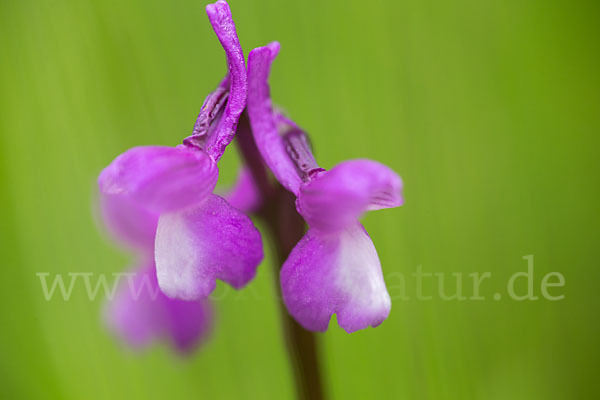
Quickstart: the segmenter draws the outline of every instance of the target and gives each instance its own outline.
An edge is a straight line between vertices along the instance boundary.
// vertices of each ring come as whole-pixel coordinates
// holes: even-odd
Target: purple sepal
[[[298,175],[295,165],[289,157],[285,149],[285,144],[278,131],[277,122],[277,117],[272,107],[269,91],[268,80],[271,64],[279,50],[279,43],[273,42],[267,46],[254,49],[250,52],[248,60],[248,96],[247,107],[255,142],[265,162],[278,180],[285,188],[297,195],[302,181]]]
[[[153,212],[158,213],[181,209],[202,201],[214,189],[218,176],[218,168],[214,161],[203,152],[181,145],[176,147],[154,146],[135,147],[118,156],[111,164],[102,171],[98,179],[100,194],[112,196],[125,196]]]
[[[215,161],[219,160],[223,154],[227,145],[231,142],[234,136],[239,118],[246,105],[247,87],[247,77],[244,56],[237,34],[229,5],[224,1],[218,1],[214,4],[206,5],[206,11],[214,30],[226,53],[230,85],[227,103],[221,117],[218,121],[213,133],[207,137],[204,149]]]
[[[355,223],[365,211],[397,207],[403,204],[402,191],[402,179],[392,170],[383,164],[370,160],[351,160],[340,163],[329,171],[320,172],[309,182],[301,186],[296,204],[299,212],[305,219],[311,228],[329,232],[335,232]]]

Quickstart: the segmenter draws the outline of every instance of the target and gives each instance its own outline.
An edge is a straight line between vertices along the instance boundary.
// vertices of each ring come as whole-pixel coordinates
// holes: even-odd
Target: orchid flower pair
[[[119,156],[99,175],[102,211],[107,227],[121,240],[137,250],[141,260],[135,280],[161,289],[154,301],[144,294],[136,300],[130,287],[121,285],[114,301],[108,305],[107,318],[111,327],[131,345],[141,346],[156,338],[170,338],[177,348],[185,351],[200,343],[210,329],[212,313],[208,298],[218,278],[239,290],[252,280],[263,257],[261,236],[246,213],[261,208],[261,193],[254,183],[251,170],[244,169],[235,188],[225,199],[213,193],[218,177],[217,163],[234,136],[242,131],[252,137],[263,161],[280,184],[295,195],[297,212],[305,219],[309,229],[290,254],[281,271],[281,287],[284,301],[291,315],[307,330],[325,331],[332,315],[337,313],[339,325],[348,332],[379,325],[388,315],[391,305],[374,245],[358,219],[365,211],[400,206],[402,182],[392,170],[374,161],[358,160],[344,162],[327,171],[317,165],[309,145],[307,135],[292,121],[272,107],[268,83],[270,67],[280,48],[277,42],[252,50],[249,55],[247,68],[228,4],[223,0],[206,7],[209,19],[226,53],[228,73],[214,92],[208,95],[202,107],[192,134],[176,147],[149,146],[132,148]]]

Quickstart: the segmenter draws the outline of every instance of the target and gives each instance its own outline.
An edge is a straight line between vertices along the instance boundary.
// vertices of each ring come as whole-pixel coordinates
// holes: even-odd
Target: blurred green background
[[[463,399],[572,399],[597,397],[599,251],[598,158],[600,118],[599,6],[597,2],[520,1],[299,1],[230,1],[244,50],[278,39],[283,47],[272,73],[272,95],[311,135],[321,164],[328,168],[345,159],[363,157],[380,160],[399,172],[405,181],[406,206],[370,214],[363,220],[378,249],[393,302],[392,314],[380,327],[348,335],[332,321],[328,333],[320,335],[328,393],[334,398]],[[82,285],[76,285],[71,301],[45,300],[36,273],[92,272],[109,274],[123,270],[132,260],[101,233],[93,217],[96,177],[100,170],[128,147],[145,144],[177,145],[190,132],[203,99],[225,74],[224,55],[210,27],[201,1],[115,0],[0,1],[0,192],[2,275],[0,294],[0,397],[13,399],[176,398],[288,398],[293,396],[292,378],[280,330],[269,256],[249,289],[238,293],[219,285],[218,319],[212,340],[189,359],[180,359],[161,344],[137,355],[125,349],[104,330],[99,317],[103,299],[89,301]],[[492,277],[481,285],[485,301],[417,301],[410,275],[420,264],[425,272],[453,273],[492,272]],[[541,277],[554,270],[564,274],[566,285],[550,292],[565,295],[564,300],[513,301],[505,296],[508,277],[527,268],[522,256],[534,254],[534,290],[539,297]],[[233,181],[239,161],[235,149],[230,148],[221,167],[223,184]],[[407,300],[399,299],[398,273],[405,275]],[[435,294],[437,283],[431,279],[424,291]],[[470,294],[470,280],[464,280],[464,291]],[[495,292],[504,294],[498,302],[491,298]]]

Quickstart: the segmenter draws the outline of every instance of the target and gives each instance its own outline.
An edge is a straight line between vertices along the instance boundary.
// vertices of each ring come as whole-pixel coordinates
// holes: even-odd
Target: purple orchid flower
[[[227,196],[233,204],[213,193],[218,177],[217,163],[236,133],[239,118],[246,105],[247,81],[245,62],[228,4],[222,0],[206,7],[207,15],[227,55],[228,73],[216,90],[207,97],[201,109],[192,134],[176,147],[154,146],[135,147],[120,155],[102,171],[98,179],[103,217],[110,231],[120,240],[137,251],[140,257],[133,286],[146,285],[148,290],[136,294],[123,283],[117,290],[116,297],[107,309],[106,320],[112,328],[131,345],[140,347],[159,337],[169,337],[177,348],[183,351],[191,349],[205,337],[212,323],[212,313],[206,297],[214,290],[217,278],[236,288],[241,288],[253,278],[263,257],[261,235],[244,211],[257,205],[247,173],[242,174],[235,190]],[[155,296],[151,294],[158,284],[160,289]]]
[[[133,148],[118,156],[98,178],[103,216],[110,231],[138,254],[135,278],[119,285],[115,298],[106,309],[106,321],[113,330],[132,346],[141,347],[158,338],[169,338],[177,349],[187,352],[205,339],[212,325],[212,308],[207,298],[219,279],[236,288],[244,287],[255,276],[257,267],[263,257],[261,235],[245,213],[259,211],[259,215],[274,203],[263,202],[273,194],[265,175],[257,172],[264,162],[284,188],[296,195],[296,209],[310,227],[283,263],[280,276],[283,299],[291,315],[307,330],[326,331],[332,314],[337,314],[339,325],[348,332],[379,325],[388,316],[391,306],[375,247],[359,220],[364,211],[395,207],[402,205],[402,182],[399,176],[386,166],[371,160],[344,161],[327,172],[316,163],[306,135],[294,122],[272,107],[268,83],[271,64],[280,50],[277,42],[250,52],[247,70],[229,7],[224,0],[206,7],[209,19],[227,55],[228,74],[204,102],[191,135],[176,147],[146,146]],[[241,147],[250,167],[242,169],[235,188],[223,197],[213,193],[218,177],[217,163],[236,134],[240,134]],[[255,143],[245,143],[253,136]],[[260,191],[253,178],[261,183]]]
[[[207,299],[193,302],[168,298],[159,290],[153,258],[154,246],[154,238],[159,216],[141,206],[127,197],[110,195],[101,197],[101,211],[106,226],[114,237],[135,251],[138,259],[135,266],[131,271],[133,276],[124,281],[120,280],[113,299],[105,305],[104,319],[110,330],[130,346],[138,349],[150,345],[154,340],[168,339],[177,351],[184,353],[189,353],[207,338],[211,330],[213,317],[211,304]]]
[[[387,318],[391,307],[391,301],[384,282],[379,259],[371,239],[358,220],[365,211],[402,206],[402,182],[399,176],[388,167],[372,160],[354,160],[342,162],[328,171],[318,166],[311,151],[306,134],[294,123],[273,108],[269,94],[268,78],[271,64],[280,49],[277,42],[252,50],[248,60],[248,93],[247,108],[255,141],[265,162],[282,185],[296,196],[296,207],[309,226],[309,230],[292,251],[282,267],[280,277],[283,299],[291,315],[307,330],[326,331],[332,314],[336,313],[339,325],[349,333],[370,326],[376,327]]]
[[[255,276],[256,269],[263,257],[261,236],[249,218],[240,210],[232,206],[223,198],[212,193],[218,178],[217,163],[236,132],[239,117],[245,107],[247,88],[245,63],[228,4],[222,0],[206,7],[209,19],[226,53],[229,71],[216,90],[207,97],[198,117],[193,134],[176,147],[148,146],[133,148],[117,157],[99,176],[100,193],[105,196],[123,196],[147,210],[160,215],[154,242],[154,250],[158,280],[161,290],[169,297],[190,300],[206,298],[214,289],[218,278],[240,289]]]

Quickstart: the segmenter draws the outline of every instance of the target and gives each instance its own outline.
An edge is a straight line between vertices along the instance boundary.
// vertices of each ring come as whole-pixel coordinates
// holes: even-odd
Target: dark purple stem
[[[244,112],[239,121],[236,138],[241,153],[246,165],[250,170],[263,198],[262,208],[256,213],[266,224],[277,255],[277,261],[275,265],[275,283],[278,295],[285,339],[289,355],[293,368],[298,399],[323,399],[324,395],[319,358],[319,344],[314,333],[306,330],[299,325],[288,313],[282,299],[279,281],[279,266],[283,265],[289,254],[305,233],[305,224],[303,219],[297,212],[295,206],[295,197],[277,183],[273,183],[268,174],[259,152],[253,139],[246,112]]]

